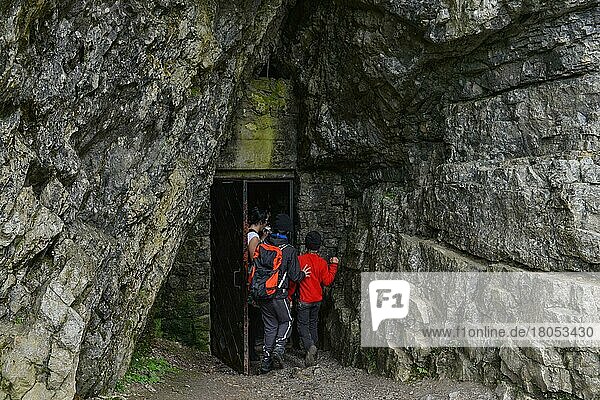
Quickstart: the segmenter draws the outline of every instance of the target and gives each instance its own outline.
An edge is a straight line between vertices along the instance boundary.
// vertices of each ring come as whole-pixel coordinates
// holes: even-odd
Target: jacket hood
[[[265,240],[266,243],[269,244],[277,246],[280,246],[284,244],[290,244],[289,239],[285,239],[272,236],[274,235],[272,234],[270,234]]]

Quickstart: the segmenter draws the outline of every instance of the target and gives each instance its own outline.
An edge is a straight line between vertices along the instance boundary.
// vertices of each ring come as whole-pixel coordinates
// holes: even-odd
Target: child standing
[[[306,366],[311,366],[315,364],[315,358],[317,350],[316,344],[318,341],[318,317],[320,305],[323,297],[322,292],[322,285],[329,286],[333,281],[337,272],[339,261],[337,257],[332,257],[329,264],[321,257],[317,254],[322,244],[322,237],[317,231],[311,231],[306,235],[305,244],[308,252],[298,257],[301,268],[310,267],[311,275],[300,281],[299,285],[292,282],[289,292],[290,300],[295,290],[299,290],[299,299],[297,311],[298,329],[299,335],[306,354]]]

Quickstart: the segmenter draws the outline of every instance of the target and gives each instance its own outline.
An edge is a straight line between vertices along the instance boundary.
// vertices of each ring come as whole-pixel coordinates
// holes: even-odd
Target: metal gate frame
[[[289,177],[275,178],[275,177],[266,179],[262,178],[242,177],[226,176],[228,177],[215,177],[215,183],[222,183],[236,181],[242,183],[242,216],[243,220],[242,225],[243,232],[242,237],[243,242],[242,245],[243,252],[242,259],[242,271],[234,271],[233,276],[233,288],[241,289],[242,293],[243,305],[243,328],[242,332],[243,338],[242,374],[250,375],[249,342],[249,327],[248,304],[245,300],[248,296],[248,288],[246,284],[248,277],[248,262],[247,239],[246,235],[248,228],[248,184],[257,183],[287,183],[289,187],[289,202],[290,218],[295,222],[294,213],[294,188],[295,180]]]

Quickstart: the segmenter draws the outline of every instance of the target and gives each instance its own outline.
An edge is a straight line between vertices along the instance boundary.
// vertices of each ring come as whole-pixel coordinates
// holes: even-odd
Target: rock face
[[[72,399],[76,391],[82,396],[99,393],[111,388],[127,366],[133,345],[161,283],[170,268],[187,227],[196,216],[196,208],[207,198],[215,162],[237,99],[238,87],[267,59],[268,47],[276,40],[282,18],[289,7],[285,1],[233,1],[225,3],[178,0],[107,2],[79,0],[59,2],[51,1],[11,1],[2,3],[0,26],[0,276],[0,399]]]
[[[513,270],[572,271],[597,270],[600,266],[600,207],[599,165],[600,107],[600,10],[596,1],[460,1],[368,1],[299,3],[286,22],[281,62],[297,80],[306,116],[304,165],[340,174],[346,196],[344,226],[344,268],[333,291],[333,307],[327,315],[326,332],[341,360],[401,379],[430,374],[505,383],[497,387],[499,395],[513,399],[519,390],[537,398],[543,393],[589,399],[600,398],[597,369],[597,350],[551,350],[544,354],[522,350],[456,350],[359,349],[359,306],[360,272],[380,270]]]
[[[230,136],[217,159],[216,174],[227,179],[249,177],[249,169],[260,175],[262,179],[268,178],[268,174],[279,174],[283,171],[292,177],[296,168],[296,142],[295,138],[297,115],[292,95],[294,90],[286,80],[263,77],[252,80],[242,88],[242,98],[235,110]],[[151,337],[165,337],[177,340],[203,350],[209,350],[211,325],[210,320],[211,254],[210,236],[211,228],[211,205],[207,197],[196,209],[197,217],[187,232],[185,240],[178,250],[172,270],[162,287],[153,306],[149,324],[146,334]],[[220,329],[215,325],[213,332]]]
[[[403,379],[427,373],[497,383],[499,395],[513,399],[519,389],[535,397],[544,392],[595,400],[599,396],[598,351],[576,349],[543,353],[526,350],[360,350],[357,317],[361,271],[418,269],[447,270],[462,262],[484,270],[499,265],[528,270],[599,270],[600,258],[600,79],[600,10],[596,0],[535,0],[459,1],[385,0],[319,1],[234,0],[229,2],[174,0],[101,2],[82,0],[29,2],[14,0],[0,4],[0,395],[0,399],[71,399],[76,391],[83,397],[110,389],[127,366],[134,342],[192,221],[201,221],[219,151],[229,132],[242,86],[277,47],[272,65],[294,82],[299,111],[299,203],[302,229],[322,228],[344,261],[326,317],[326,333],[340,360]]]

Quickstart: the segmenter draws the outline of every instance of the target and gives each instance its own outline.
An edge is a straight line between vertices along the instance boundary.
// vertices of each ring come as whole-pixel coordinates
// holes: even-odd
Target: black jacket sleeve
[[[287,255],[288,259],[288,278],[293,281],[298,282],[302,280],[305,276],[304,272],[300,271],[300,264],[298,259],[297,250],[294,248],[290,248]]]

